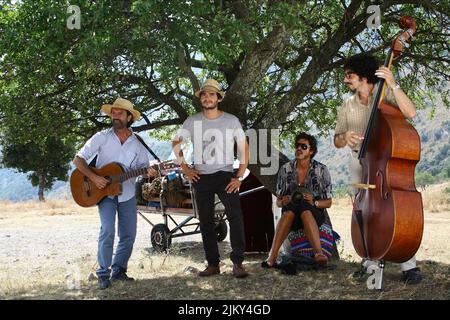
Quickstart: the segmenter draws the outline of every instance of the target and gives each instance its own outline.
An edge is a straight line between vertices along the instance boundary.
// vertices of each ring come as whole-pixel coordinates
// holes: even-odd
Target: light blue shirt
[[[110,163],[114,162],[119,163],[126,172],[135,169],[143,168],[149,166],[149,159],[147,151],[139,140],[135,136],[134,134],[127,138],[123,146],[112,128],[105,130],[97,133],[89,139],[76,155],[86,160],[87,162],[97,154],[96,167],[100,168]],[[135,177],[122,182],[122,194],[118,196],[118,202],[124,202],[130,200],[135,194]]]

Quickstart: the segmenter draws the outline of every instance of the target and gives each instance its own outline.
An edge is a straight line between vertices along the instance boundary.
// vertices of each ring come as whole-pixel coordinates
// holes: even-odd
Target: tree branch
[[[186,56],[188,57],[190,56],[188,50],[187,52],[187,48],[183,48],[181,44],[179,44],[178,47],[178,64],[183,74],[190,80],[191,86],[194,92],[194,93],[200,89],[199,81],[198,80],[194,73],[188,64],[186,60],[187,60]],[[199,99],[196,97],[194,95],[192,100],[195,108],[198,113],[202,110]]]
[[[275,27],[273,31],[260,43],[255,45],[249,54],[246,56],[241,69],[235,80],[230,87],[221,106],[227,111],[236,115],[242,120],[246,119],[244,106],[248,104],[256,86],[265,75],[268,69],[285,48],[289,41],[289,32],[283,27]]]
[[[150,124],[141,125],[136,127],[133,127],[133,131],[138,132],[144,131],[146,130],[155,129],[167,126],[173,125],[177,125],[182,124],[184,120],[180,119],[181,118],[177,118],[175,119],[170,119],[152,123]]]
[[[289,93],[284,96],[273,110],[269,113],[262,123],[255,124],[255,126],[268,128],[277,127],[293,110],[311,90],[322,73],[327,67],[329,63],[339,50],[342,45],[347,42],[362,31],[366,27],[364,19],[365,12],[355,17],[355,15],[363,1],[352,1],[345,12],[340,25],[335,32],[318,50],[313,56],[310,62],[300,78],[292,88]]]
[[[148,79],[132,75],[128,75],[120,74],[118,76],[120,80],[129,82],[137,84],[141,84],[145,86],[146,90],[151,97],[167,105],[172,108],[183,121],[188,117],[188,113],[180,103],[173,97],[172,93],[165,94],[161,93],[157,87]]]

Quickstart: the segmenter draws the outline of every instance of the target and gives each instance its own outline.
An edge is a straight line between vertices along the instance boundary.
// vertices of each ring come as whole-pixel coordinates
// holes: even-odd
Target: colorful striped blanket
[[[295,231],[291,231],[288,236],[289,241],[291,246],[290,253],[293,255],[299,255],[308,257],[312,257],[314,254],[313,249],[308,240],[302,229]],[[334,242],[339,240],[340,236],[334,231],[330,225],[324,223],[319,227],[321,245],[324,253],[329,259],[332,255],[333,247]]]

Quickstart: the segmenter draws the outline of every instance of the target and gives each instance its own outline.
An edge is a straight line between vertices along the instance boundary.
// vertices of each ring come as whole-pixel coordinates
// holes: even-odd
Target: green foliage
[[[422,189],[423,190],[425,190],[427,186],[431,185],[431,184],[435,183],[435,178],[431,173],[427,172],[420,172],[415,175],[415,179],[416,185]]]
[[[440,140],[442,137],[442,132],[439,130],[435,132],[434,136],[436,140]]]
[[[71,144],[61,139],[51,136],[39,140],[27,142],[23,144],[15,143],[11,143],[6,138],[2,142],[2,151],[3,155],[2,164],[11,168],[15,168],[20,172],[29,173],[28,178],[33,186],[39,186],[41,176],[43,179],[43,186],[44,190],[50,190],[56,180],[67,181],[68,177],[67,173],[70,168],[69,160],[73,158],[74,153],[74,149]]]
[[[333,198],[345,198],[352,194],[352,188],[348,185],[340,184],[342,185],[337,185],[333,190]]]
[[[174,136],[180,127],[181,126],[169,126],[162,130],[151,130],[149,136],[160,141],[171,141],[173,136]]]
[[[110,125],[100,113],[100,105],[114,101],[119,96],[127,98],[151,120],[151,125],[138,126],[137,131],[152,129],[150,135],[168,139],[175,127],[183,122],[188,115],[198,111],[198,100],[193,93],[207,77],[216,77],[234,100],[224,103],[224,110],[237,113],[246,128],[261,126],[270,113],[276,113],[277,118],[269,126],[282,129],[282,138],[289,139],[298,131],[308,131],[315,126],[323,136],[331,130],[345,90],[341,67],[346,57],[362,51],[373,52],[382,60],[392,38],[399,30],[397,23],[401,14],[410,14],[416,18],[418,27],[411,46],[393,69],[401,85],[417,102],[425,101],[423,107],[430,104],[431,92],[438,92],[444,102],[448,100],[448,88],[443,85],[449,80],[448,49],[448,34],[441,28],[448,25],[448,1],[427,1],[426,6],[411,0],[400,5],[382,4],[382,26],[379,34],[365,27],[367,1],[357,6],[354,14],[349,14],[350,2],[333,1],[280,1],[258,0],[243,1],[177,0],[94,1],[88,0],[70,1],[81,8],[81,30],[69,30],[66,26],[68,1],[64,0],[9,1],[0,0],[0,49],[0,131],[15,129],[13,144],[26,145],[38,137],[44,141],[50,135],[61,137],[67,145],[78,146],[95,132]],[[277,48],[271,40],[281,30],[287,35]],[[243,74],[247,67],[252,67],[253,72]],[[242,86],[233,86],[239,78]],[[258,53],[275,53],[262,57]],[[285,108],[286,99],[291,106]]]
[[[440,150],[439,152],[435,157],[436,161],[440,162],[441,161],[447,158],[449,154],[450,149],[450,145],[449,144],[445,144]]]

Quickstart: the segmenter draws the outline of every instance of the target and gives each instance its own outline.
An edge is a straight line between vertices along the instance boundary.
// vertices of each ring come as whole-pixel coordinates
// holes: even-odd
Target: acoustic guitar
[[[134,177],[146,174],[148,167],[132,170],[127,173],[119,163],[110,163],[100,168],[90,167],[97,175],[102,176],[109,181],[106,187],[102,189],[100,189],[85,175],[76,168],[72,173],[70,179],[71,192],[74,200],[77,204],[83,207],[90,207],[95,205],[101,201],[104,197],[120,195],[122,192],[122,182]],[[170,160],[150,166],[156,170],[164,170],[176,167],[178,166],[171,160]]]

